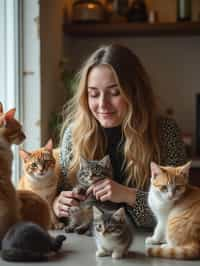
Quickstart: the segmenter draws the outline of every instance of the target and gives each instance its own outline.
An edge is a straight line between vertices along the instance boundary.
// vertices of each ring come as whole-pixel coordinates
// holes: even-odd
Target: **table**
[[[144,252],[145,248],[144,241],[146,236],[152,234],[147,232],[140,232],[136,234],[136,235],[132,246],[127,257],[119,260],[115,260],[110,257],[106,257],[96,258],[95,254],[96,250],[95,242],[93,238],[86,236],[82,236],[75,234],[67,234],[67,240],[64,242],[62,250],[55,256],[51,258],[48,262],[26,263],[28,266],[36,265],[41,266],[51,265],[60,266],[95,266],[124,266],[128,265],[135,266],[145,265],[164,266],[172,265],[179,266],[196,266],[200,264],[200,261],[189,261],[173,260],[157,258],[150,258],[145,256]],[[11,265],[24,266],[25,263],[10,263],[0,260],[0,266],[6,266]],[[55,235],[62,232],[56,231],[51,231],[50,234]]]

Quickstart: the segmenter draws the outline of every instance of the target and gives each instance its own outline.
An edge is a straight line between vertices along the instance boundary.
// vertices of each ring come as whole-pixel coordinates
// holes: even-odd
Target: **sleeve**
[[[165,118],[160,123],[160,131],[159,136],[161,151],[161,160],[160,164],[163,165],[168,166],[166,165],[178,166],[183,164],[186,163],[186,152],[184,144],[182,139],[181,132],[181,131],[177,124],[173,119]]]
[[[72,138],[71,127],[67,127],[65,131],[63,137],[60,148],[59,160],[61,172],[61,174],[58,186],[57,192],[58,194],[62,191],[66,189],[67,189],[68,185],[67,184],[67,173],[70,161],[72,160]]]
[[[128,204],[126,208],[128,213],[130,217],[133,221],[136,226],[136,227],[145,229],[146,230],[151,230],[155,227],[156,223],[155,217],[154,216],[150,208],[149,208],[147,200],[148,196],[148,192],[140,191],[142,190],[137,190],[136,195],[136,201],[134,207],[128,206]]]

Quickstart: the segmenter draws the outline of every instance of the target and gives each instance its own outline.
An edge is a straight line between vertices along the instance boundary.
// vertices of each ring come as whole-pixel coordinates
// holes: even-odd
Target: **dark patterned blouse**
[[[182,141],[180,129],[178,127],[176,123],[173,119],[166,118],[162,118],[159,122],[159,139],[161,150],[161,165],[172,165],[176,166],[184,164],[186,162],[186,158],[184,145]],[[126,209],[132,220],[136,226],[141,228],[152,229],[155,224],[155,219],[152,213],[147,204],[148,189],[147,187],[147,191],[137,190],[136,195],[136,201],[134,207],[126,206]],[[121,183],[125,180],[125,176],[122,165],[123,161],[122,146],[124,144],[118,145],[121,139],[121,131],[119,127],[105,130],[105,134],[108,139],[108,148],[107,152],[110,156],[114,172],[114,178],[117,182]],[[64,134],[61,146],[60,159],[60,163],[62,171],[62,181],[59,186],[58,192],[67,189],[67,170],[70,162],[72,158],[72,137],[70,128],[67,128]]]

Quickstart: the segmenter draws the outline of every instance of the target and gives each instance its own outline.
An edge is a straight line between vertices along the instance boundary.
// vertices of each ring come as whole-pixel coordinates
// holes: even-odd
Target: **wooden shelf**
[[[178,22],[176,23],[157,23],[153,24],[143,23],[132,23],[110,24],[100,24],[102,23],[96,24],[72,24],[66,23],[64,26],[64,34],[76,37],[82,36],[86,37],[87,36],[93,37],[104,36],[158,36],[187,36],[200,35],[200,22]]]
[[[199,157],[195,157],[193,158],[192,159],[192,168],[199,168],[200,170],[200,158]]]

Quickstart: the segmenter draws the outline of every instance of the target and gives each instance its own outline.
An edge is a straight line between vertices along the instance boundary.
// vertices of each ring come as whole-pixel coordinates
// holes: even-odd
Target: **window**
[[[5,110],[15,107],[17,108],[16,116],[18,119],[20,114],[19,105],[19,85],[20,81],[19,52],[19,0],[0,0],[0,55],[0,100],[3,104]],[[18,147],[13,147],[14,156],[13,171],[13,180],[15,183],[19,174],[19,160],[17,155]]]
[[[13,107],[16,107],[16,117],[23,125],[25,133],[27,137],[26,141],[23,143],[23,147],[28,150],[32,150],[41,146],[41,96],[40,73],[40,48],[39,25],[39,14],[40,6],[38,0],[0,0],[0,82],[0,100],[4,106],[4,110],[7,110]],[[19,147],[14,146],[13,149],[14,154],[13,171],[13,182],[16,184],[21,174],[20,164],[21,165],[18,153]]]

